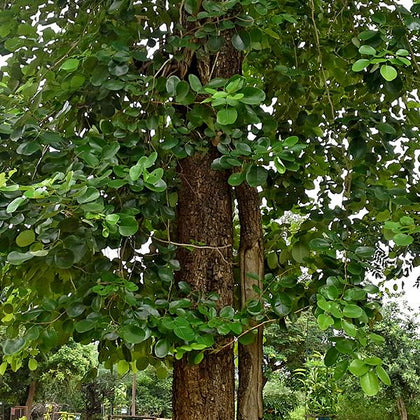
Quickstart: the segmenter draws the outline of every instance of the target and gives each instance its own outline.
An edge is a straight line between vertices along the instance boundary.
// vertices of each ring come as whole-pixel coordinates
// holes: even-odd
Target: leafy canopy
[[[199,363],[218,335],[235,336],[245,343],[253,340],[252,330],[247,333],[249,318],[261,322],[294,316],[311,306],[322,331],[331,327],[344,333],[335,336],[327,360],[343,373],[357,356],[358,349],[381,339],[360,331],[379,317],[380,305],[371,297],[379,292],[365,275],[373,270],[393,279],[403,267],[404,256],[418,252],[418,174],[415,170],[415,151],[418,145],[419,102],[413,91],[418,85],[418,52],[419,4],[410,11],[391,1],[287,1],[278,0],[180,1],[32,1],[3,2],[0,14],[0,53],[8,59],[0,75],[1,144],[0,205],[1,323],[8,328],[1,371],[10,365],[15,371],[36,347],[45,352],[72,339],[82,343],[99,342],[100,361],[124,374],[130,368],[143,369],[151,363],[163,374],[173,359],[188,354],[191,362]],[[170,239],[176,220],[178,182],[175,169],[178,162],[214,147],[220,152],[212,168],[230,173],[229,184],[234,187],[244,182],[261,190],[266,256],[265,286],[261,301],[251,301],[242,312],[230,307],[217,309],[217,295],[199,296],[186,283],[174,284],[174,271],[182,270],[175,256],[177,244]],[[242,73],[228,80],[212,77],[212,70],[226,41],[243,53]],[[362,377],[365,383],[383,378],[373,366]],[[383,265],[374,252],[387,244],[390,259]],[[182,244],[193,250],[208,244]]]

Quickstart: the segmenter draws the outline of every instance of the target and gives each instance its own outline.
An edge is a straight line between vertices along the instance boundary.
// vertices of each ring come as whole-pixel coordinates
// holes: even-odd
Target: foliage
[[[288,416],[300,403],[304,402],[304,395],[302,391],[297,391],[290,387],[290,379],[286,377],[282,377],[278,371],[266,384],[263,391],[264,397],[264,419],[271,420],[280,419],[278,418],[284,419],[288,418]]]
[[[170,418],[172,414],[171,392],[172,384],[171,377],[163,378],[158,377],[154,369],[149,367],[145,370],[137,374],[137,381],[136,404],[141,415],[149,415],[159,417]]]
[[[322,355],[318,353],[314,353],[304,362],[304,368],[296,369],[294,373],[303,384],[306,396],[305,401],[308,413],[315,415],[332,415],[336,413],[338,399],[340,391],[337,383],[334,379],[332,370],[325,366],[322,360]]]
[[[63,346],[56,352],[48,357],[39,370],[39,377],[38,381],[39,389],[37,393],[37,401],[52,402],[59,403],[61,407],[71,412],[80,412],[83,408],[81,394],[81,386],[85,375],[97,365],[97,355],[95,347],[92,345],[87,346],[74,343],[69,343],[69,345]]]
[[[122,0],[32,1],[3,2],[0,17],[0,53],[8,57],[0,79],[0,158],[0,257],[1,271],[0,318],[7,331],[0,370],[17,370],[32,354],[46,353],[72,339],[83,344],[99,341],[99,362],[124,374],[134,365],[141,370],[152,364],[162,372],[187,354],[191,363],[200,363],[206,351],[217,351],[217,336],[249,342],[253,332],[246,333],[251,320],[284,319],[312,306],[320,329],[338,329],[328,356],[329,364],[339,363],[337,372],[344,373],[358,358],[359,352],[381,339],[364,330],[379,318],[380,303],[371,297],[379,291],[364,275],[375,268],[375,250],[387,243],[395,265],[379,267],[385,278],[396,277],[395,267],[418,248],[418,175],[414,168],[418,138],[419,102],[413,91],[418,85],[418,3],[410,11],[392,1],[324,2],[230,0],[226,1],[137,1]],[[212,244],[179,244],[172,239],[176,220],[177,192],[176,165],[196,153],[205,153],[214,148],[219,152],[212,169],[227,171],[231,187],[245,182],[262,190],[266,272],[262,301],[251,301],[243,312],[231,307],[218,308],[216,295],[203,296],[191,291],[189,284],[175,284],[174,274],[182,268],[174,256],[179,245],[193,252]],[[244,54],[242,73],[227,80],[212,78],[212,67],[219,60],[225,41]],[[375,394],[378,378],[388,383],[382,369],[374,366],[359,376],[366,393]],[[304,221],[289,230],[289,222],[279,223],[286,210],[301,216]],[[332,205],[332,195],[339,195],[339,206]]]

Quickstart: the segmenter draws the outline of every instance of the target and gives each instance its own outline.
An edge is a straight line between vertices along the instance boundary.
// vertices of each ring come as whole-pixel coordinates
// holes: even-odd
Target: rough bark
[[[209,143],[210,150],[206,153],[198,153],[181,161],[178,167],[178,173],[181,183],[178,195],[178,242],[187,244],[193,241],[205,244],[215,249],[195,249],[190,251],[180,246],[177,257],[181,266],[176,280],[189,282],[193,290],[204,293],[215,292],[220,295],[219,306],[233,305],[233,272],[232,261],[233,225],[231,189],[227,182],[228,174],[222,171],[213,171],[210,166],[213,160],[219,156],[218,150]],[[227,346],[223,350],[213,354],[207,354],[199,365],[191,365],[184,359],[174,362],[173,387],[173,420],[231,420],[235,418],[234,395],[234,364],[233,347]],[[225,44],[217,54],[209,55],[204,49],[197,52],[185,51],[184,62],[180,62],[180,78],[187,78],[189,72],[196,74],[203,84],[216,77],[229,78],[241,72],[242,56],[232,45],[232,31],[225,31],[221,34],[225,39]]]
[[[136,399],[137,381],[137,374],[135,373],[133,373],[132,380],[131,399],[131,415],[134,416],[136,415]]]
[[[27,407],[26,410],[26,416],[28,420],[32,417],[31,416],[36,389],[37,385],[36,381],[32,380],[29,386],[27,397],[25,405]]]
[[[261,290],[264,271],[263,240],[261,215],[258,191],[244,183],[236,188],[236,196],[238,204],[240,224],[240,248],[239,253],[241,277],[241,305],[245,306],[246,302],[252,299],[258,299],[259,295],[254,286]],[[239,379],[237,420],[257,420],[263,418],[263,400],[262,396],[263,382],[262,362],[263,358],[263,327],[258,327],[254,343],[247,345],[239,345]],[[246,274],[251,273],[258,275],[258,280]]]
[[[406,407],[403,399],[401,397],[397,399],[397,405],[400,418],[400,420],[408,420],[408,415]]]
[[[215,292],[220,295],[220,306],[233,305],[232,242],[232,217],[231,194],[227,181],[227,176],[224,172],[211,170],[210,165],[217,155],[214,150],[204,154],[197,154],[180,162],[178,171],[181,182],[178,200],[178,241],[187,244],[192,241],[206,244],[214,249],[195,249],[191,251],[183,247],[179,247],[178,256],[181,268],[176,280],[188,282],[194,290],[204,293]],[[225,420],[234,418],[234,369],[232,348],[227,348],[222,351],[205,357],[199,365],[191,365],[184,359],[175,362],[173,385],[173,411],[175,420]]]

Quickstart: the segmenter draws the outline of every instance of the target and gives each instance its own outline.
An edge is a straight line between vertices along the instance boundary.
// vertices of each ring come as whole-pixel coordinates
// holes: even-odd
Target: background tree
[[[379,317],[379,302],[370,297],[379,291],[364,275],[371,269],[392,279],[418,246],[418,175],[415,170],[419,102],[413,90],[418,86],[418,4],[410,11],[390,1],[351,2],[242,0],[218,1],[142,1],[128,0],[56,2],[18,0],[1,4],[1,54],[10,55],[2,72],[0,99],[2,172],[0,178],[1,323],[7,327],[2,368],[16,368],[38,347],[43,353],[72,339],[83,344],[98,341],[100,362],[124,375],[132,366],[142,370],[150,364],[161,371],[174,367],[174,418],[234,417],[233,343],[251,344],[258,333],[255,350],[240,352],[253,362],[242,368],[238,417],[261,418],[261,326],[314,307],[319,328],[345,331],[334,338],[326,360],[343,374],[361,350],[379,339],[363,330]],[[367,394],[378,392],[378,377],[388,382],[381,369],[372,367],[359,378]],[[233,196],[237,199],[241,225],[241,245],[233,235]],[[281,218],[288,210],[304,219],[294,228]],[[384,265],[379,251],[389,240],[391,259]],[[254,410],[243,411],[243,395],[252,396]],[[234,289],[253,292],[234,300]],[[243,188],[254,199],[241,200]],[[246,215],[253,215],[254,224],[245,223]],[[260,199],[264,204],[260,214],[256,211]],[[234,272],[238,257],[242,272]],[[246,381],[254,371],[258,380]],[[338,205],[331,204],[333,194],[338,198]]]

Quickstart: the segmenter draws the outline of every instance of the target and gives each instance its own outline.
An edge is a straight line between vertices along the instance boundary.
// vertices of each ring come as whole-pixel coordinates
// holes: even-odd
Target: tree
[[[2,2],[1,18],[2,55],[10,55],[1,75],[1,110],[0,243],[2,279],[1,314],[9,339],[3,344],[4,358],[0,369],[17,368],[35,347],[45,352],[71,339],[84,343],[99,341],[100,361],[122,373],[153,364],[158,371],[174,367],[173,406],[176,419],[234,418],[233,344],[252,345],[241,349],[238,419],[262,417],[262,326],[313,307],[321,330],[332,326],[345,332],[332,345],[328,360],[345,372],[348,355],[357,359],[357,350],[378,338],[360,332],[378,316],[379,304],[369,296],[378,292],[365,275],[370,269],[394,278],[405,257],[418,247],[416,150],[419,103],[413,91],[418,84],[417,37],[419,4],[410,11],[389,1],[348,2],[247,0],[209,1],[114,0],[34,1]],[[374,253],[389,243],[390,259],[384,266]],[[281,218],[288,210],[305,221],[292,226]],[[361,382],[378,381],[375,371],[368,371]],[[238,208],[240,233],[236,235],[234,213]],[[331,205],[332,193],[340,197],[339,206]],[[317,201],[307,194],[316,190]]]

